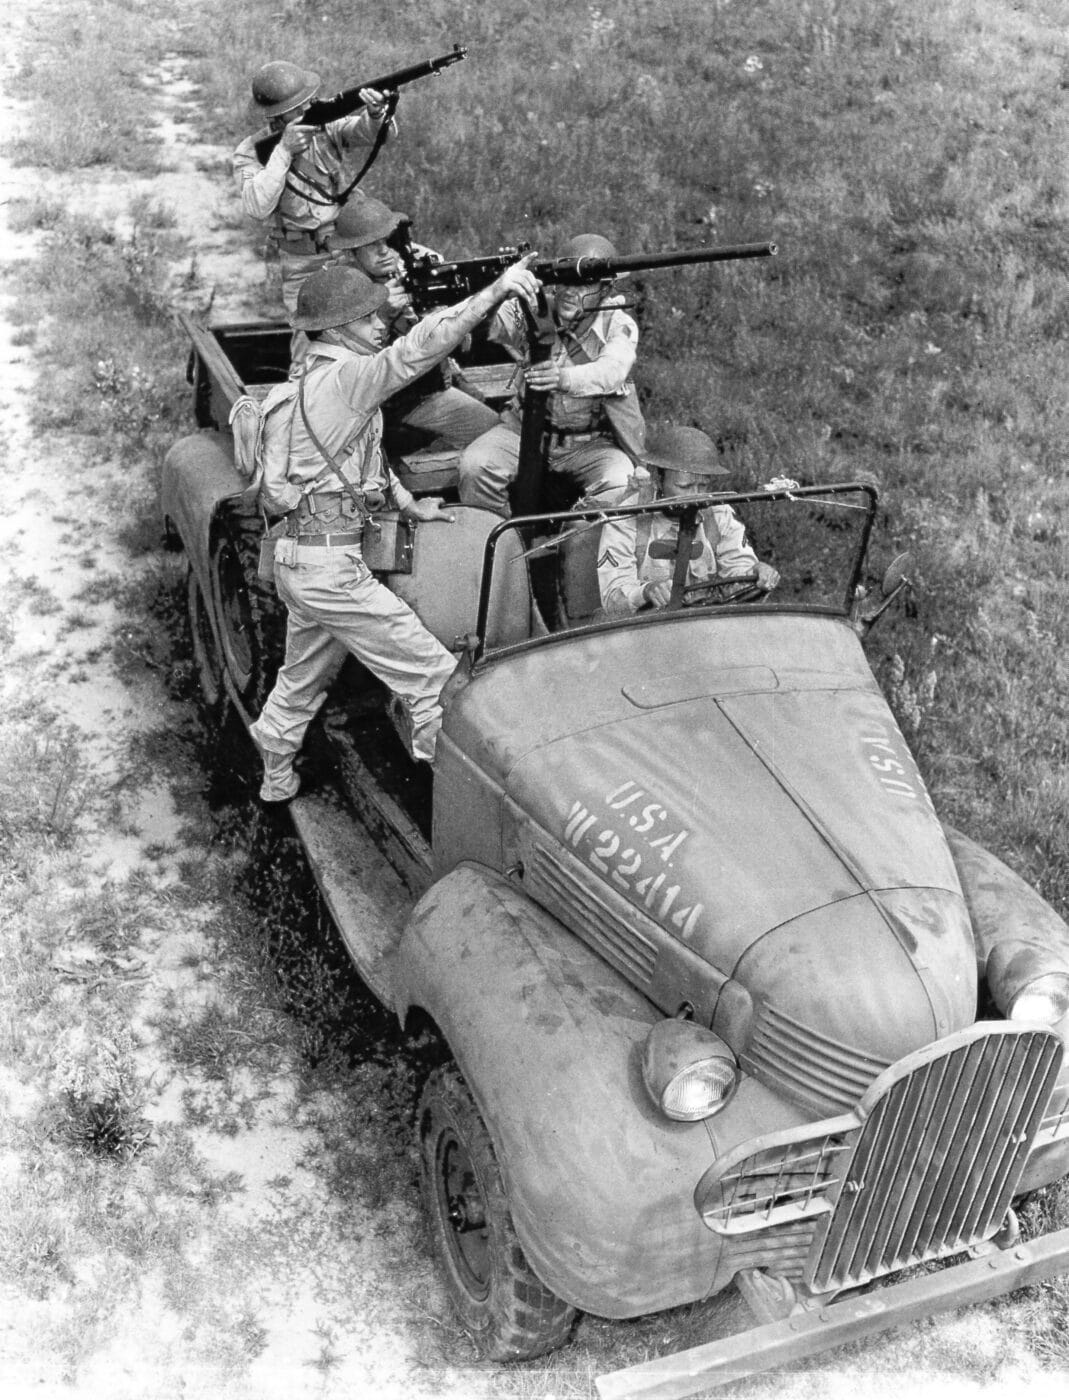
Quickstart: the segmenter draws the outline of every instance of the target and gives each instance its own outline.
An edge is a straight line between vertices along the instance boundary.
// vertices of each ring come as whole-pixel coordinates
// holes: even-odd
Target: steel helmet
[[[653,432],[641,459],[648,465],[661,470],[684,472],[688,474],[711,477],[729,475],[727,469],[720,464],[715,444],[706,433],[694,427],[669,426]]]
[[[349,266],[331,265],[314,272],[299,288],[297,302],[297,313],[292,323],[296,330],[313,331],[337,327],[371,314],[386,303],[389,296],[384,286],[374,282],[358,269]]]
[[[617,257],[617,251],[613,244],[606,238],[598,234],[587,233],[572,237],[562,248],[562,256],[568,258],[599,257]]]
[[[403,223],[408,223],[408,216],[391,210],[382,202],[372,197],[359,197],[344,205],[337,217],[333,231],[327,239],[327,246],[333,251],[361,248],[386,239]]]
[[[320,86],[320,78],[318,74],[287,61],[272,61],[261,67],[254,76],[252,82],[253,101],[264,116],[270,118],[281,115],[301,106],[315,96]]]

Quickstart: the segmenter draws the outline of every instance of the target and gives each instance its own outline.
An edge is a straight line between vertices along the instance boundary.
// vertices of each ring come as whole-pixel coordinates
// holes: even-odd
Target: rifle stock
[[[451,51],[382,76],[363,81],[330,97],[313,101],[300,119],[301,124],[320,128],[360,111],[365,105],[358,95],[362,89],[370,89],[383,93],[398,90],[407,85],[438,73],[467,57],[467,47],[455,44]],[[274,132],[257,142],[255,150],[262,163],[266,163],[279,141],[282,132]]]

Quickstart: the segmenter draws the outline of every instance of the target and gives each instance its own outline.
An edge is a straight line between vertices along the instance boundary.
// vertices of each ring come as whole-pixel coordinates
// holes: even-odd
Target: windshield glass
[[[839,485],[828,487],[792,487],[737,494],[696,494],[599,510],[589,509],[503,521],[486,542],[478,627],[481,655],[577,630],[654,621],[668,613],[708,616],[710,612],[737,608],[816,609],[847,614],[863,575],[865,551],[875,512],[876,494],[868,485]]]

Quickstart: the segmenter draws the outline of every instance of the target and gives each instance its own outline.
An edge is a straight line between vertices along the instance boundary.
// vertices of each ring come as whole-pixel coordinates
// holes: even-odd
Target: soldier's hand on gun
[[[421,521],[427,521],[439,519],[453,524],[456,517],[444,508],[443,498],[437,497],[424,497],[413,500],[406,513],[409,518]]]
[[[534,311],[541,282],[528,270],[537,255],[532,251],[507,268],[499,277],[494,286],[502,301],[511,297],[523,297]]]
[[[385,289],[387,293],[387,307],[393,315],[412,311],[411,300],[400,275],[396,275],[390,278],[385,284]]]
[[[645,583],[642,592],[648,606],[655,608],[663,608],[670,602],[672,587],[671,582],[667,580],[658,580]]]
[[[359,92],[359,98],[363,103],[372,121],[380,122],[386,114],[387,106],[386,96],[376,90],[369,88],[361,88]]]
[[[555,361],[550,360],[528,366],[525,371],[525,381],[530,388],[540,391],[552,391],[559,387],[561,376],[561,368]]]
[[[315,133],[314,127],[295,122],[287,125],[283,128],[280,139],[280,146],[292,156],[299,154],[307,149],[312,140]]]
[[[770,592],[780,583],[780,575],[776,569],[764,562],[758,562],[757,567],[757,579],[759,587],[766,592]]]

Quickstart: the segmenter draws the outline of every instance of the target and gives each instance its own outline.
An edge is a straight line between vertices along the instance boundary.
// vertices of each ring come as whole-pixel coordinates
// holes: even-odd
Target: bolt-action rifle
[[[772,241],[677,250],[661,253],[535,260],[528,269],[544,285],[589,285],[610,281],[624,273],[652,270],[659,268],[774,256],[778,249]],[[529,250],[527,246],[503,248],[495,255],[453,262],[436,261],[434,255],[414,250],[410,242],[403,241],[399,248],[404,266],[404,283],[417,314],[423,314],[437,306],[450,305],[486,287]],[[512,514],[534,514],[542,508],[542,490],[545,471],[545,435],[548,392],[528,389],[524,393],[518,472],[508,491]],[[543,296],[535,313],[522,302],[527,318],[531,364],[543,363],[551,356],[556,329]]]
[[[332,122],[356,113],[365,105],[359,95],[362,89],[370,89],[382,93],[395,92],[406,85],[437,74],[446,68],[465,59],[468,51],[466,47],[455,45],[450,52],[382,76],[363,81],[330,97],[312,102],[300,119],[301,125],[323,127]],[[281,138],[281,132],[274,132],[258,141],[255,148],[261,163],[265,164]]]

